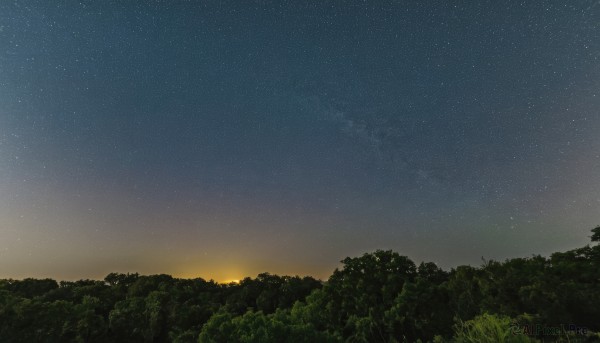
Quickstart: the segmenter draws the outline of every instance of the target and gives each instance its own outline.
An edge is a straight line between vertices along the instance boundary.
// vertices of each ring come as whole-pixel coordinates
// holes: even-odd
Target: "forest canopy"
[[[238,283],[222,284],[201,279],[180,279],[165,275],[148,275],[111,273],[102,280],[58,281],[47,279],[0,280],[0,341],[5,342],[359,342],[475,342],[600,341],[600,319],[600,245],[595,244],[545,257],[515,258],[502,262],[486,261],[480,267],[459,266],[446,272],[433,263],[416,264],[407,257],[392,251],[377,251],[341,261],[342,265],[324,282],[311,277],[281,276],[263,273],[254,278],[247,277]],[[592,230],[591,242],[600,242],[600,226]]]

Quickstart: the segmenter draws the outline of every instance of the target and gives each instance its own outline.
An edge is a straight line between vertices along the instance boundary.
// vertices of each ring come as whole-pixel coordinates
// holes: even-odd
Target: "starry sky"
[[[0,5],[0,278],[49,277],[60,279],[102,278],[110,272],[161,273],[226,281],[266,272],[327,278],[342,258],[380,249],[392,249],[417,261],[431,261],[447,269],[462,264],[480,265],[482,260],[543,255],[588,244],[590,229],[600,223],[600,3],[596,1],[269,1],[1,1]]]

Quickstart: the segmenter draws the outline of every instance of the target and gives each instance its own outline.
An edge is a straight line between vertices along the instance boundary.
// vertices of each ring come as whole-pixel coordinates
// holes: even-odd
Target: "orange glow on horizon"
[[[242,276],[240,273],[230,272],[224,272],[216,271],[209,274],[202,275],[195,272],[186,272],[172,273],[173,277],[185,279],[190,279],[201,278],[207,281],[211,280],[217,283],[222,284],[239,283],[246,276]]]

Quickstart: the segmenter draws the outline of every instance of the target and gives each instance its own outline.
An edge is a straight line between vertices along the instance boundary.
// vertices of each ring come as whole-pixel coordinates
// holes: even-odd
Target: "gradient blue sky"
[[[590,229],[600,223],[600,9],[599,1],[453,1],[438,2],[335,1],[16,1],[0,3],[0,277],[100,278],[112,271],[168,274],[229,280],[267,271],[280,274],[308,274],[325,279],[344,257],[390,248],[417,261],[432,261],[447,269],[460,264],[480,264],[482,260],[546,254],[587,244]]]

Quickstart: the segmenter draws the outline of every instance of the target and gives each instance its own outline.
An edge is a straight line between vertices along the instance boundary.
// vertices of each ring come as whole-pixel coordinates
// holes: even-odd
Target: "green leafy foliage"
[[[591,241],[594,242],[599,242],[600,240],[600,226],[598,226],[593,229],[592,230],[593,235],[591,237]]]
[[[110,274],[102,281],[86,280],[71,282],[46,279],[0,280],[0,342],[376,342],[592,342],[600,339],[600,244],[552,254],[548,257],[515,258],[503,262],[487,261],[480,267],[460,266],[446,272],[432,263],[416,264],[408,258],[391,251],[380,250],[358,257],[345,259],[325,283],[309,277],[281,276],[263,273],[254,278],[246,278],[239,283],[226,285],[200,279],[177,279],[168,275]],[[532,327],[539,325],[574,325],[587,329],[585,334],[562,331],[556,336],[530,331],[515,334],[514,327]],[[600,241],[600,226],[592,230],[592,242]]]
[[[511,318],[505,316],[491,315],[486,313],[471,320],[457,324],[456,329],[455,341],[458,343],[523,343],[536,342],[536,340],[522,334],[515,333],[511,328],[513,325]]]
[[[243,316],[235,316],[225,311],[222,311],[216,314],[205,324],[198,341],[201,343],[224,342],[254,343],[299,343],[338,342],[337,337],[315,330],[312,326],[299,322],[293,320],[288,311],[283,310],[279,310],[273,314],[266,315],[259,311],[257,312],[248,311]]]

